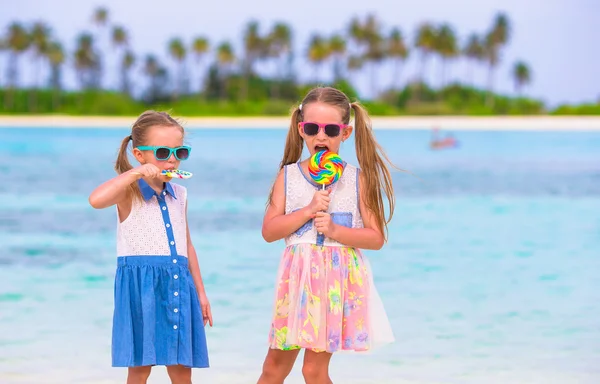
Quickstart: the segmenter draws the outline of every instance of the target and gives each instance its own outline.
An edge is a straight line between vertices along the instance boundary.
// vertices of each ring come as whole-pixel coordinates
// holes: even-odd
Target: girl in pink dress
[[[306,383],[331,383],[328,372],[329,363],[333,353],[339,351],[368,351],[375,345],[395,341],[383,306],[375,288],[368,262],[359,249],[379,250],[385,242],[387,225],[394,211],[394,194],[390,173],[384,160],[389,161],[375,139],[366,110],[357,102],[351,103],[345,94],[334,88],[323,87],[312,89],[293,112],[279,173],[272,189],[264,219],[262,233],[265,240],[271,242],[284,238],[286,245],[278,272],[273,318],[269,338],[270,346],[258,384],[282,383],[291,370],[300,349],[306,349],[302,372]],[[324,190],[309,177],[307,159],[300,161],[304,142],[310,155],[324,149],[338,153],[341,143],[349,138],[354,129],[356,152],[361,169],[347,163],[340,178]],[[385,217],[383,193],[388,200],[389,216]],[[354,111],[354,127],[348,124]]]

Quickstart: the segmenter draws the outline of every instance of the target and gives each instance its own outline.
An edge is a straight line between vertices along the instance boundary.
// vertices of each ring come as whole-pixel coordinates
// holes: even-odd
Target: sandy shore
[[[374,129],[423,129],[428,130],[434,127],[453,130],[515,130],[600,131],[600,116],[532,116],[488,117],[448,116],[408,116],[404,117],[372,117]],[[50,115],[45,116],[0,116],[0,128],[15,127],[55,128],[128,128],[136,117],[76,116]],[[286,117],[180,117],[187,128],[269,128],[282,129],[288,126],[290,120]]]

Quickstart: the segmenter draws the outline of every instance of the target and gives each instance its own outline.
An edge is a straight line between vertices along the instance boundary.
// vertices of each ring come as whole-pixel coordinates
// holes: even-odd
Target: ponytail
[[[115,165],[115,169],[119,175],[130,170],[134,168],[130,163],[127,154],[127,149],[130,141],[132,141],[132,136],[130,135],[123,139],[120,147],[117,159]]]
[[[364,199],[367,209],[373,212],[377,226],[383,232],[386,242],[388,230],[387,224],[391,221],[395,207],[395,199],[392,182],[391,174],[385,162],[393,166],[383,149],[377,142],[372,131],[372,124],[367,112],[358,102],[350,103],[350,108],[354,110],[355,130],[355,142],[357,159],[362,172],[361,172],[363,183]],[[389,215],[386,219],[382,192],[385,194],[388,201]]]
[[[279,168],[280,172],[284,167],[286,165],[296,163],[301,158],[304,140],[300,135],[298,129],[298,125],[302,120],[302,110],[297,105],[292,112],[290,124],[286,140],[283,157],[280,163]],[[267,202],[267,207],[271,204],[274,186],[273,182]]]
[[[133,167],[129,161],[127,152],[128,146],[130,141],[133,141],[132,135],[129,135],[122,140],[121,144],[115,165],[115,169],[119,175],[133,169]],[[142,196],[141,192],[137,183],[133,183],[128,186],[127,191],[128,197],[132,198],[138,201],[142,201]]]
[[[290,127],[287,135],[283,158],[280,164],[280,170],[286,165],[295,163],[301,158],[304,140],[300,135],[298,129],[298,125],[302,120],[302,110],[297,106],[292,112]]]

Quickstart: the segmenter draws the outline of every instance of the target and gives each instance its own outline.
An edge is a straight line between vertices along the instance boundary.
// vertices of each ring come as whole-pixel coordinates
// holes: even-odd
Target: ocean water
[[[396,165],[412,173],[393,172],[398,207],[389,229],[389,241],[381,251],[367,251],[397,342],[368,354],[338,354],[332,359],[331,372],[334,383],[462,383],[493,384],[497,383],[586,384],[600,381],[600,133],[571,132],[457,132],[461,145],[458,149],[433,152],[427,149],[429,131],[375,131],[378,139]],[[92,210],[86,199],[93,188],[114,174],[112,167],[120,141],[128,129],[0,129],[1,171],[0,201],[0,383],[124,383],[127,370],[110,367],[110,340],[115,260],[115,210]],[[193,147],[192,158],[181,166],[196,176],[180,182],[189,189],[189,221],[216,323],[207,333],[212,368],[194,371],[194,383],[256,383],[266,351],[275,276],[283,242],[268,244],[261,239],[260,229],[267,196],[282,154],[285,130],[190,130],[187,140]],[[346,161],[356,164],[352,142],[346,142],[339,153]],[[149,383],[168,383],[164,367],[155,367]],[[286,383],[301,383],[301,355]]]

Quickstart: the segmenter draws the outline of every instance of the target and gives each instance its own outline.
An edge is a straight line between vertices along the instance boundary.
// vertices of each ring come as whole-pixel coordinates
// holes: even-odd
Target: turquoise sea
[[[340,354],[333,357],[331,371],[335,383],[353,384],[442,383],[489,384],[493,383],[600,384],[600,133],[565,132],[519,132],[463,131],[454,133],[461,143],[458,149],[432,152],[428,149],[429,131],[376,130],[377,138],[397,165],[413,173],[393,172],[398,208],[389,229],[389,241],[381,251],[366,251],[375,273],[375,281],[395,331],[396,343],[367,354]],[[66,129],[0,128],[1,171],[0,206],[0,383],[124,383],[126,369],[110,368],[110,340],[115,264],[115,209],[93,210],[86,201],[93,187],[115,174],[112,167],[120,141],[129,132],[125,129]],[[196,174],[192,179],[180,181],[189,189],[189,219],[216,325],[207,331],[212,368],[194,371],[194,383],[256,383],[266,351],[275,276],[283,243],[265,244],[260,232],[266,198],[282,154],[286,130],[239,129],[189,131],[187,140],[193,147],[192,158],[181,167]],[[164,367],[156,367],[149,383],[168,383]],[[356,165],[352,142],[345,142],[339,154]],[[302,383],[299,360],[286,383]]]

